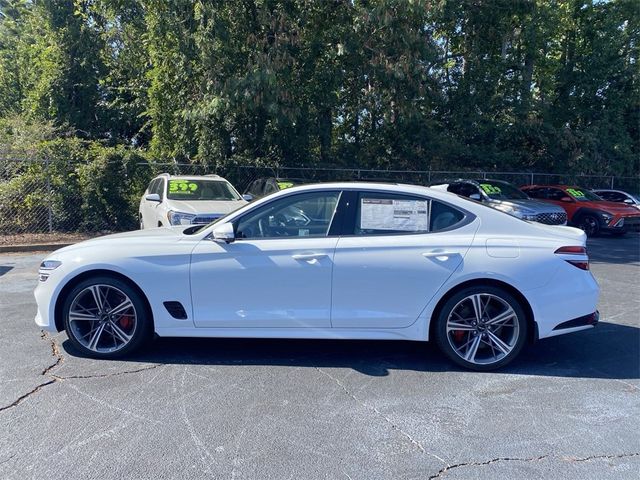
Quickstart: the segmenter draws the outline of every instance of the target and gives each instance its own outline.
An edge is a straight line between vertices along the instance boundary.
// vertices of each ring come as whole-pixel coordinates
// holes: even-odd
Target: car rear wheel
[[[436,343],[446,356],[459,365],[472,370],[487,371],[499,368],[511,362],[520,352],[524,346],[527,335],[527,322],[522,307],[514,297],[502,289],[488,286],[467,288],[455,294],[447,300],[440,312],[436,321],[435,332]]]
[[[151,336],[152,331],[151,320],[144,301],[136,290],[126,283],[116,278],[105,276],[99,276],[82,281],[71,290],[64,303],[63,310],[65,329],[70,340],[84,355],[95,358],[115,358],[123,356],[135,350]]]
[[[598,219],[592,215],[584,215],[579,219],[577,226],[581,229],[586,233],[587,237],[593,237],[597,235],[599,231],[599,226]]]

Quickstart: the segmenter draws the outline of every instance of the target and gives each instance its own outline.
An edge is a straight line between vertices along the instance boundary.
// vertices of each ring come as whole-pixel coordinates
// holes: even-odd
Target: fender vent
[[[183,306],[180,302],[176,301],[167,301],[163,303],[166,309],[172,317],[178,319],[183,320],[188,318],[185,310]]]

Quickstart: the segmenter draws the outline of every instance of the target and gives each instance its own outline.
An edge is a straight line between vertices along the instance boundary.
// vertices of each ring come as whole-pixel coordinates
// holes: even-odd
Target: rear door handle
[[[301,261],[305,261],[309,263],[314,263],[318,261],[319,259],[323,258],[328,257],[328,254],[324,253],[313,253],[309,254],[295,254],[291,256],[295,260]]]
[[[442,251],[432,251],[430,252],[426,252],[422,253],[422,256],[426,258],[435,258],[438,260],[444,261],[449,259],[451,257],[459,254],[458,252]]]

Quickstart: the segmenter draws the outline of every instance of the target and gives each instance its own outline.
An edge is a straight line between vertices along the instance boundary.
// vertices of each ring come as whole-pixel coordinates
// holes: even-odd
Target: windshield
[[[595,194],[587,190],[576,187],[566,188],[565,191],[568,194],[573,198],[578,201],[603,201],[603,199]]]
[[[527,195],[511,184],[504,182],[499,182],[487,180],[481,180],[480,186],[487,196],[495,200],[503,200],[526,199],[530,198]]]
[[[187,179],[171,179],[168,183],[167,198],[173,200],[196,201],[231,201],[242,199],[239,195],[227,181],[221,180]]]

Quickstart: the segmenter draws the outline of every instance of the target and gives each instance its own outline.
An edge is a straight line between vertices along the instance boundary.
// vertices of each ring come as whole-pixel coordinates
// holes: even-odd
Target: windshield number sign
[[[495,194],[497,195],[501,194],[501,189],[498,187],[490,184],[482,183],[484,184],[480,184],[481,187],[484,191],[486,193],[489,195]]]
[[[198,186],[196,183],[190,182],[183,180],[169,180],[169,193],[189,195],[193,194],[198,188]]]
[[[568,187],[567,192],[574,197],[578,198],[582,198],[585,197],[585,194],[580,190],[575,189],[571,188],[569,188]]]

